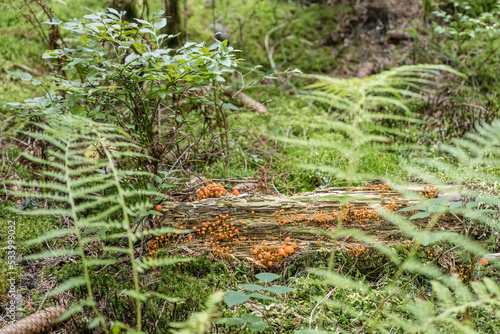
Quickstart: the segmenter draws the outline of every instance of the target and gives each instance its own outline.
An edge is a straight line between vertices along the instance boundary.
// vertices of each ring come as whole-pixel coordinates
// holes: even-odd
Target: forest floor
[[[228,119],[231,130],[231,159],[229,164],[221,159],[198,166],[189,171],[188,180],[177,184],[181,188],[170,191],[171,201],[162,203],[163,221],[151,219],[150,226],[168,226],[195,229],[193,233],[145,240],[135,249],[140,256],[193,256],[194,260],[144,273],[141,278],[143,286],[154,285],[158,291],[168,291],[174,301],[162,305],[153,301],[145,307],[149,329],[159,330],[153,319],[163,317],[160,326],[187,319],[188,315],[201,309],[211,292],[236,290],[239,283],[253,283],[255,274],[264,271],[279,272],[281,284],[295,288],[291,296],[277,305],[268,323],[282,332],[288,332],[319,323],[327,330],[357,331],[362,325],[344,312],[332,311],[324,315],[315,314],[319,295],[350,301],[357,311],[368,313],[376,311],[377,291],[367,299],[359,293],[312,284],[307,267],[326,268],[335,263],[339,273],[370,284],[374,287],[384,286],[398,268],[364,242],[354,242],[347,237],[333,249],[330,240],[338,215],[346,218],[347,227],[360,230],[392,247],[399,254],[408,254],[414,242],[378,216],[375,209],[387,207],[391,212],[414,203],[379,180],[396,177],[413,183],[413,192],[422,192],[424,198],[436,198],[442,190],[423,183],[401,167],[416,150],[392,151],[369,153],[360,158],[358,174],[370,174],[372,178],[352,185],[358,191],[351,191],[349,182],[318,167],[326,165],[341,169],[346,168],[351,162],[329,148],[313,148],[284,143],[283,138],[303,138],[333,141],[341,139],[329,130],[311,128],[309,121],[319,118],[333,119],[329,111],[307,99],[296,98],[299,85],[291,75],[279,73],[288,68],[297,68],[305,73],[317,73],[346,78],[363,78],[397,66],[424,63],[452,63],[459,58],[451,60],[439,38],[433,37],[419,1],[370,1],[345,2],[324,11],[317,4],[298,6],[281,3],[278,10],[270,5],[275,2],[248,2],[220,9],[221,21],[249,60],[241,65],[245,71],[258,64],[265,65],[255,73],[277,77],[263,80],[243,91],[255,100],[265,103],[268,112],[264,115],[248,111],[235,113]],[[405,144],[427,144],[431,154],[436,154],[436,144],[473,129],[476,121],[493,119],[497,115],[490,103],[495,99],[495,94],[485,98],[483,110],[472,106],[481,104],[461,80],[444,73],[433,92],[425,93],[428,102],[414,104],[418,117],[426,121],[425,125],[398,124],[406,135]],[[82,266],[72,256],[56,256],[48,259],[19,262],[18,273],[20,278],[17,316],[21,318],[50,305],[69,304],[83,296],[81,291],[67,291],[53,298],[47,295],[66,279],[82,272]],[[2,56],[0,67],[10,70],[24,69],[35,76],[45,77],[48,71],[38,58],[44,51],[39,39],[27,23],[22,23],[11,10],[5,14],[7,20],[0,24]],[[25,216],[7,212],[8,208],[25,209],[26,200],[2,193],[5,199],[1,204],[0,229],[5,230],[9,221],[16,220],[20,256],[57,249],[63,240],[23,246],[22,242],[68,225],[68,220]],[[2,117],[0,140],[3,160],[1,172],[4,180],[37,178],[36,168],[25,163],[20,154],[34,149],[23,137],[12,138],[9,127],[27,128],[26,120],[13,119]],[[469,277],[498,277],[499,271],[486,274],[466,252],[453,253],[436,245],[419,248],[417,256],[425,261],[439,264],[444,271],[450,272],[463,265]],[[192,40],[204,35],[214,18],[204,1],[188,1],[184,11]],[[130,283],[113,266],[113,280],[102,278],[97,271],[93,277],[102,305],[117,299],[120,288]],[[0,101],[21,100],[42,92],[4,74],[0,83]],[[477,236],[478,242],[487,242],[480,227],[466,228],[453,217],[445,215],[434,228]],[[78,1],[68,9],[55,1],[53,10],[63,19],[84,15],[86,7],[94,9],[103,7],[103,1]],[[195,201],[196,191],[207,178],[226,187],[229,193],[221,198]],[[426,279],[406,280],[404,288],[409,297],[431,299],[432,289]],[[475,326],[485,333],[500,333],[500,323],[481,311],[470,309],[472,316],[481,319]],[[85,333],[83,322],[70,320],[53,333]],[[117,313],[121,321],[127,322],[126,313],[132,311],[132,304],[118,302],[107,314]],[[225,229],[220,243],[210,240],[208,229]],[[5,298],[8,285],[3,278],[0,282],[0,296]],[[95,255],[102,253],[103,244],[98,244],[88,250]],[[236,313],[225,308],[220,314],[230,317]],[[0,273],[4,279],[8,268],[2,263]],[[269,33],[273,27],[280,27],[278,36]],[[240,28],[242,24],[253,25],[256,30]],[[328,14],[331,21],[316,22]],[[236,196],[230,195],[232,187],[239,189]],[[498,237],[491,250],[498,251]],[[74,245],[75,239],[64,239]],[[266,37],[274,51],[272,55]]]

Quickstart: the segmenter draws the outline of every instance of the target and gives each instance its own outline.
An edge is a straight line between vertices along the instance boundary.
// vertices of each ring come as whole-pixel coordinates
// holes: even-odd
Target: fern
[[[393,137],[406,137],[406,131],[385,126],[379,121],[388,120],[401,122],[418,123],[422,121],[413,117],[408,103],[417,100],[427,100],[422,93],[428,91],[440,75],[440,71],[446,71],[460,76],[464,76],[446,65],[415,65],[397,67],[387,71],[360,79],[356,78],[345,79],[341,78],[334,78],[323,75],[304,75],[305,78],[317,80],[301,92],[303,97],[329,106],[334,119],[319,116],[313,120],[311,127],[321,125],[344,135],[345,140],[338,142],[317,142],[300,139],[287,138],[285,142],[296,145],[329,148],[336,151],[349,162],[349,170],[341,170],[326,166],[315,166],[318,168],[354,182],[359,182],[364,179],[374,177],[366,174],[359,176],[355,175],[360,159],[364,155],[374,150],[373,145],[384,145],[377,149],[391,150],[395,149],[388,144]],[[398,110],[403,111],[402,115]]]
[[[396,265],[398,269],[380,294],[367,284],[329,270],[311,269],[310,271],[319,278],[311,281],[315,284],[333,286],[353,291],[371,300],[376,299],[378,307],[370,314],[361,314],[348,303],[337,300],[324,301],[329,307],[340,310],[363,324],[359,332],[370,331],[385,333],[397,328],[409,333],[476,333],[470,314],[471,310],[477,312],[482,311],[494,318],[500,316],[500,286],[497,280],[485,277],[479,281],[471,281],[469,285],[455,275],[446,274],[437,264],[436,260],[424,263],[415,255],[420,247],[416,242],[407,256],[403,259],[390,257],[390,261]],[[460,183],[483,180],[485,175],[492,177],[487,182],[498,180],[498,176],[484,171],[485,167],[483,156],[488,161],[486,166],[500,166],[500,159],[498,148],[500,141],[500,122],[496,121],[490,125],[486,124],[477,127],[477,133],[467,135],[466,139],[455,140],[453,144],[440,146],[444,152],[450,153],[448,159],[422,159],[417,166],[410,166],[412,171],[425,180],[439,180],[439,172],[446,172],[446,182],[452,181],[458,186],[447,189],[447,197],[460,196],[471,200],[474,205],[459,205],[447,209],[459,219],[467,219],[466,224],[471,225],[480,222],[490,225],[493,234],[499,232],[498,218],[500,201],[499,192],[487,194],[483,190],[460,187]],[[412,221],[398,214],[380,210],[379,214],[399,228],[405,236],[414,240],[425,246],[436,244],[450,245],[467,251],[473,259],[482,257],[489,252],[478,243],[462,234],[432,229],[442,211],[433,215],[426,228],[421,232]],[[405,295],[404,287],[422,277],[428,279],[432,288],[432,294],[429,300]],[[354,233],[345,229],[338,229],[330,235],[337,238],[345,234],[355,239],[372,244],[382,252],[380,245],[359,233]],[[500,261],[494,256],[487,258],[494,264]],[[481,205],[496,209],[484,212]],[[445,203],[446,199],[442,198],[438,202]],[[434,167],[431,174],[429,167]]]
[[[141,333],[141,304],[150,294],[142,290],[139,280],[140,273],[154,266],[166,265],[186,260],[171,258],[150,261],[136,257],[134,246],[135,241],[150,234],[146,231],[132,231],[132,223],[138,222],[139,211],[152,208],[151,202],[139,200],[147,195],[156,200],[167,197],[157,191],[145,190],[131,190],[127,182],[131,178],[149,175],[143,171],[120,169],[119,162],[144,157],[137,146],[129,142],[121,129],[111,125],[94,122],[86,118],[68,115],[50,117],[47,122],[36,125],[44,131],[40,133],[25,133],[31,137],[45,141],[50,147],[46,160],[27,155],[24,157],[47,167],[39,172],[43,175],[42,181],[19,181],[24,187],[36,187],[41,191],[17,193],[18,195],[48,199],[51,204],[49,208],[30,211],[29,214],[66,216],[73,225],[64,229],[52,231],[27,243],[36,243],[72,235],[76,237],[77,245],[75,249],[63,248],[27,256],[26,260],[68,255],[77,256],[83,265],[83,276],[69,278],[53,291],[52,295],[79,287],[85,287],[87,297],[72,306],[62,318],[66,318],[77,312],[82,312],[87,307],[91,307],[95,316],[89,327],[101,326],[104,332],[109,333],[109,325],[97,306],[90,276],[91,268],[119,263],[117,253],[126,253],[130,258],[129,262],[133,278],[133,289],[123,293],[135,299],[136,315],[136,325],[134,329],[115,322],[114,326],[135,333]],[[97,240],[107,241],[125,238],[128,240],[128,248],[108,246],[103,249],[108,258],[91,258],[85,253],[88,246]],[[99,147],[101,159],[86,158],[85,154],[89,149]],[[184,233],[168,227],[154,231],[154,235],[161,235],[172,232]],[[94,233],[101,230],[105,233]]]
[[[469,314],[471,310],[482,310],[494,318],[500,314],[500,285],[489,277],[468,284],[457,277],[443,272],[436,259],[424,262],[417,256],[422,246],[439,245],[459,249],[475,260],[489,252],[480,244],[462,234],[436,229],[438,218],[444,211],[454,216],[466,226],[473,226],[478,223],[487,225],[493,235],[500,231],[499,216],[500,192],[485,191],[500,181],[496,169],[500,166],[500,122],[496,121],[490,125],[486,124],[477,127],[477,132],[440,147],[445,158],[417,158],[403,167],[407,172],[437,186],[447,184],[447,197],[436,200],[442,207],[443,212],[424,211],[429,223],[421,230],[412,220],[400,214],[380,209],[379,214],[399,228],[403,235],[416,241],[405,256],[392,254],[389,249],[360,232],[343,228],[340,223],[333,233],[321,232],[336,241],[343,235],[370,244],[385,254],[396,269],[389,281],[381,288],[374,288],[365,282],[361,282],[333,271],[333,257],[328,269],[310,269],[314,277],[312,283],[328,287],[334,286],[359,295],[365,300],[375,301],[376,307],[369,313],[362,314],[348,302],[329,298],[317,298],[320,303],[351,316],[351,320],[362,324],[358,332],[392,332],[397,328],[409,333],[475,333]],[[345,134],[345,139],[336,143],[287,139],[288,143],[334,149],[351,162],[348,170],[340,170],[326,166],[319,167],[345,179],[349,183],[358,182],[374,176],[356,173],[360,158],[365,153],[388,148],[378,144],[386,143],[391,135],[399,136],[402,131],[388,129],[378,124],[379,120],[387,119],[413,121],[408,103],[409,99],[426,99],[420,92],[427,90],[441,70],[461,75],[448,67],[435,65],[418,65],[401,67],[362,79],[341,79],[322,76],[306,76],[318,80],[308,87],[307,97],[329,106],[338,120],[332,121],[318,118],[316,126],[320,123]],[[405,287],[420,279],[428,280],[432,287],[432,294],[428,300],[406,295]],[[411,200],[419,201],[419,196],[401,186],[396,189]],[[406,180],[394,178],[391,183],[404,185]],[[460,201],[453,204],[451,199],[459,197]],[[498,259],[490,257],[491,263],[498,263]],[[336,331],[343,331],[340,325]]]

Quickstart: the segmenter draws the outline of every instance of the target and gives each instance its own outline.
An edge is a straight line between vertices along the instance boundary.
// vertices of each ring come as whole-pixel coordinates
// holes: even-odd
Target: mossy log
[[[350,191],[343,188],[332,188],[288,197],[258,196],[240,195],[206,199],[192,202],[172,203],[164,203],[163,208],[164,213],[162,226],[182,226],[188,229],[196,228],[199,233],[202,223],[218,221],[216,217],[229,215],[238,231],[238,238],[245,237],[245,242],[232,242],[233,255],[239,258],[250,257],[252,248],[264,240],[268,243],[279,243],[289,236],[299,247],[299,251],[330,246],[332,241],[325,237],[318,239],[318,234],[313,231],[336,231],[339,212],[344,212],[343,226],[362,230],[379,241],[388,244],[408,240],[398,227],[376,215],[375,210],[385,207],[392,210],[407,207],[410,202],[402,198],[400,194],[385,190]],[[434,229],[462,232],[463,226],[452,217],[444,216],[435,224]],[[209,237],[194,232],[194,238],[184,245],[190,249],[197,249],[207,243]],[[346,236],[339,238],[338,246],[353,245],[363,245],[363,243]],[[418,219],[413,221],[417,229],[424,229],[427,225],[426,220]],[[423,191],[423,187],[412,187],[416,191]],[[340,203],[346,203],[346,198],[349,205],[347,209]]]

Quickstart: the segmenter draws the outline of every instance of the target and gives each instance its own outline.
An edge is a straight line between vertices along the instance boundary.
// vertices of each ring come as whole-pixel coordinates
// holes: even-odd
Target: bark
[[[164,33],[171,35],[179,35],[169,41],[169,46],[180,46],[181,44],[180,32],[180,20],[179,11],[178,0],[164,0],[165,10],[165,16],[167,19],[167,24],[164,29]]]

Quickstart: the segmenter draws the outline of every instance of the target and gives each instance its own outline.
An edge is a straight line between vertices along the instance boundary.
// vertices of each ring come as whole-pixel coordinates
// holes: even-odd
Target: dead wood
[[[389,244],[408,239],[398,227],[380,218],[374,211],[380,208],[402,208],[408,205],[408,200],[402,199],[400,194],[394,192],[372,191],[362,191],[350,192],[343,188],[331,188],[317,192],[288,197],[256,196],[252,197],[246,194],[235,197],[230,195],[222,198],[211,198],[193,202],[175,203],[165,203],[164,208],[163,224],[167,226],[183,226],[190,229],[194,227],[200,228],[202,223],[217,221],[217,216],[229,215],[239,232],[238,236],[246,238],[245,242],[238,242],[231,245],[236,257],[243,258],[249,256],[252,247],[264,240],[268,243],[279,243],[289,236],[297,243],[301,251],[326,246],[332,243],[326,237],[318,244],[318,231],[335,231],[339,219],[327,219],[328,215],[345,210],[346,206],[340,207],[346,196],[349,200],[350,212],[343,223],[344,227],[359,229],[372,236],[379,241]],[[440,218],[434,229],[462,232],[464,227],[452,217],[445,216]],[[189,246],[191,248],[203,247],[207,242],[209,237],[197,236],[191,240]],[[363,245],[363,243],[343,236],[339,244]],[[414,221],[416,229],[423,229],[428,225],[424,220]],[[413,189],[419,191],[420,186]]]
[[[267,109],[264,105],[264,104],[257,101],[240,91],[238,91],[228,88],[230,89],[226,89],[226,93],[239,99],[243,105],[247,106],[250,110],[258,113],[261,114],[267,113]]]

